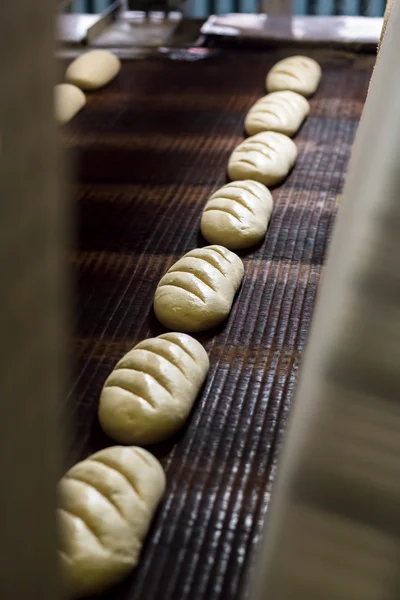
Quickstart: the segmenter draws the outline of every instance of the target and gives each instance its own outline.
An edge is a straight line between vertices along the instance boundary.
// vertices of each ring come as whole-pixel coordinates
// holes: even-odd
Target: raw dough
[[[56,86],[55,89],[55,115],[56,119],[60,124],[64,124],[70,121],[85,104],[86,100],[84,93],[77,87],[75,85],[63,83]]]
[[[258,181],[267,186],[278,184],[286,177],[296,161],[297,155],[297,149],[295,143],[288,137],[283,134],[275,132],[267,131],[255,135],[244,140],[232,153],[228,164],[228,171],[229,175],[232,180],[243,180],[250,179]]]
[[[245,126],[246,132],[250,135],[254,135],[263,131],[269,130],[279,132],[291,137],[297,132],[310,110],[309,102],[300,94],[288,90],[270,93],[259,100],[252,106],[247,114],[245,121]]]
[[[154,305],[155,314],[161,323],[170,329],[190,332],[206,330],[216,326],[226,319],[230,312],[234,297],[241,283],[244,273],[243,263],[239,257],[222,246],[215,245],[193,250],[187,253],[172,266],[160,281],[155,292]]]
[[[270,92],[285,90],[290,90],[298,93],[306,97],[310,96],[317,90],[321,76],[321,69],[319,65],[315,60],[305,56],[298,55],[284,59],[275,64],[268,74],[266,80],[267,91]]]
[[[168,333],[139,343],[117,363],[115,368],[106,381],[100,397],[99,418],[103,430],[111,437],[119,442],[130,444],[150,444],[162,441],[174,434],[185,422],[209,369],[209,359],[203,347],[197,340],[183,333]]]
[[[263,185],[255,181],[246,180],[227,184],[213,194],[208,201],[204,209],[201,221],[201,231],[207,242],[220,244],[230,249],[238,249],[250,247],[258,243],[265,235],[272,210],[272,197],[270,191]]]
[[[107,50],[97,49],[99,50],[92,50],[80,56],[70,64],[66,72],[66,80],[84,90],[94,90],[102,87],[106,85],[113,79],[114,79],[120,70],[121,66],[119,58],[114,54]]]
[[[57,511],[61,535],[59,552],[63,575],[69,592],[75,596],[97,594],[122,580],[138,563],[142,545],[157,507],[165,489],[165,475],[159,462],[149,453],[141,448],[115,446],[96,453],[71,468],[59,482],[59,507]]]

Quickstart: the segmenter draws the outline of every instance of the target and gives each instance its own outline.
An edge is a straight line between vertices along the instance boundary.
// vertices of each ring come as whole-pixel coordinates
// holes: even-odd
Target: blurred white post
[[[342,202],[334,231],[323,282],[319,294],[285,445],[272,495],[264,536],[254,570],[249,600],[395,600],[400,597],[400,522],[399,517],[400,495],[400,236],[400,175],[399,171],[400,139],[399,103],[400,95],[400,71],[397,66],[400,53],[400,4],[398,0],[393,5],[353,149]]]
[[[63,393],[65,367],[64,338],[65,269],[64,260],[67,220],[60,192],[59,175],[58,133],[53,119],[53,90],[55,81],[54,30],[56,3],[52,0],[11,0],[0,2],[0,69],[2,77],[0,96],[0,281],[0,329],[1,349],[0,372],[0,466],[1,482],[0,505],[0,596],[2,600],[58,600],[60,596],[58,571],[55,511],[56,505],[56,482],[60,473],[60,432],[58,423]]]

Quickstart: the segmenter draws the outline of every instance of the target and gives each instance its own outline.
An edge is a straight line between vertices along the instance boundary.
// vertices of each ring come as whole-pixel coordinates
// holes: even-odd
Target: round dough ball
[[[57,121],[61,124],[65,124],[71,120],[83,107],[86,103],[86,99],[84,93],[77,87],[71,84],[65,83],[55,86],[55,116]]]
[[[209,366],[209,361],[206,351],[198,341],[186,334],[173,332],[145,340],[139,343],[119,361],[105,383],[100,397],[99,412],[99,420],[103,430],[116,441],[127,444],[151,444],[161,442],[174,434],[184,425],[207,374]]]
[[[297,157],[297,149],[295,143],[287,136],[278,132],[267,131],[255,135],[244,140],[232,153],[228,163],[228,174],[233,181],[251,179],[259,182],[267,186],[275,185],[281,182],[288,174],[291,169],[294,165]]]
[[[286,90],[290,90],[299,93],[305,97],[309,97],[317,90],[321,77],[321,69],[318,63],[313,59],[305,56],[295,55],[277,62],[269,72],[266,79],[266,87],[268,92]]]
[[[141,448],[115,446],[96,453],[71,468],[61,480],[58,487],[59,499],[57,514],[61,534],[59,553],[63,575],[68,592],[76,597],[98,594],[119,582],[138,564],[142,545],[156,509],[165,490],[165,476],[161,466],[154,456]]]
[[[268,225],[273,205],[271,193],[265,186],[255,181],[247,180],[230,183],[224,186],[213,194],[208,201],[203,212],[201,222],[201,233],[208,242],[222,245],[231,250],[247,248],[259,243],[265,235]]]
[[[83,90],[95,90],[105,86],[116,77],[122,67],[119,58],[114,54],[107,50],[97,49],[99,50],[92,50],[81,55],[70,64],[65,75],[67,81]]]
[[[295,92],[286,90],[268,94],[256,102],[250,109],[245,118],[245,130],[250,135],[254,135],[263,131],[275,131],[291,137],[297,132],[310,110],[309,102],[301,95]]]
[[[162,324],[168,328],[178,331],[190,332],[207,330],[218,325],[228,317],[236,293],[241,283],[244,273],[244,267],[240,258],[236,254],[221,246],[215,245],[193,250],[187,253],[171,267],[160,281],[155,292],[154,303],[154,310],[157,317]]]

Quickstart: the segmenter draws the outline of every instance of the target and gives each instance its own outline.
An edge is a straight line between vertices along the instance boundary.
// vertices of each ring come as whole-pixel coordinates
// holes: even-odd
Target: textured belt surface
[[[106,596],[117,600],[233,600],[244,579],[245,569],[265,515],[302,352],[307,336],[318,284],[351,149],[375,57],[320,50],[306,53],[320,61],[323,71],[321,87],[311,102],[311,114],[295,139],[299,153],[296,166],[284,184],[273,191],[274,208],[266,239],[259,247],[243,254],[246,276],[227,323],[219,329],[196,336],[205,346],[212,362],[208,378],[185,429],[174,440],[152,449],[166,469],[169,488],[147,541],[139,568],[124,584]],[[152,313],[152,299],[158,281],[172,263],[189,250],[205,243],[199,232],[200,213],[211,192],[226,182],[225,172],[230,151],[243,139],[243,121],[247,110],[264,92],[265,73],[278,59],[297,52],[296,50],[234,53],[194,63],[161,60],[125,61],[120,76],[107,88],[89,96],[87,106],[63,132],[64,145],[70,149],[76,161],[76,180],[73,187],[78,228],[72,264],[76,287],[74,369],[66,407],[74,420],[68,439],[70,463],[112,443],[102,433],[96,419],[98,398],[105,379],[118,359],[141,339],[164,332]]]

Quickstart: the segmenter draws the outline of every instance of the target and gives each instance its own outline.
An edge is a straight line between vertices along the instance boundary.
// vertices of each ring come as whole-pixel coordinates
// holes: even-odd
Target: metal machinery
[[[76,46],[89,44],[104,47],[116,47],[127,50],[140,47],[158,47],[173,35],[182,18],[181,12],[175,9],[181,7],[182,3],[175,0],[115,0],[102,14],[86,14],[63,12],[58,16],[58,39],[63,45]],[[72,4],[72,0],[65,0],[61,6],[64,11]]]
[[[105,378],[118,358],[140,340],[163,331],[150,310],[155,286],[172,261],[203,242],[197,230],[202,207],[212,191],[224,183],[228,155],[243,137],[244,112],[263,94],[265,73],[281,57],[300,52],[317,58],[323,69],[322,85],[313,99],[310,116],[296,138],[300,157],[288,180],[273,191],[274,213],[264,244],[243,256],[247,274],[226,327],[199,335],[211,358],[211,372],[186,429],[170,442],[153,448],[166,470],[169,489],[147,540],[139,568],[123,584],[103,597],[116,600],[235,600],[244,597],[254,600],[348,600],[391,600],[399,596],[398,541],[398,297],[396,267],[398,205],[397,159],[400,134],[396,103],[400,93],[397,69],[399,6],[395,4],[365,106],[382,20],[338,17],[324,18],[276,14],[273,2],[261,15],[212,17],[202,24],[145,15],[113,6],[103,17],[58,16],[58,80],[70,58],[90,46],[110,46],[124,58],[121,74],[110,86],[89,96],[87,105],[68,126],[57,132],[52,119],[53,62],[52,3],[16,0],[7,9],[1,4],[2,70],[6,84],[0,96],[2,232],[2,334],[0,448],[3,489],[0,514],[3,547],[0,581],[1,598],[55,600],[58,590],[55,555],[54,487],[58,476],[69,464],[110,443],[102,434],[96,420],[97,399]],[[72,368],[65,386],[67,331],[72,333]],[[357,127],[358,131],[344,192],[344,181]],[[71,325],[67,325],[65,302],[70,299]],[[156,41],[154,31],[160,22],[167,25]],[[314,315],[314,305],[322,276],[324,280]],[[58,452],[60,434],[64,439],[64,453]],[[18,18],[27,9],[31,19]]]
[[[70,47],[86,45],[118,48],[125,55],[134,49],[143,48],[156,48],[174,41],[175,35],[185,14],[185,3],[178,0],[116,0],[101,14],[83,14],[61,13],[58,19],[58,36],[61,43]],[[376,44],[380,34],[383,19],[377,17],[315,16],[292,16],[292,0],[261,0],[259,4],[259,14],[233,14],[210,16],[201,28],[201,33],[209,38],[245,40],[288,41],[335,43],[347,43]],[[71,4],[72,0],[63,0],[61,7],[65,8]],[[188,26],[187,20],[184,27]]]

